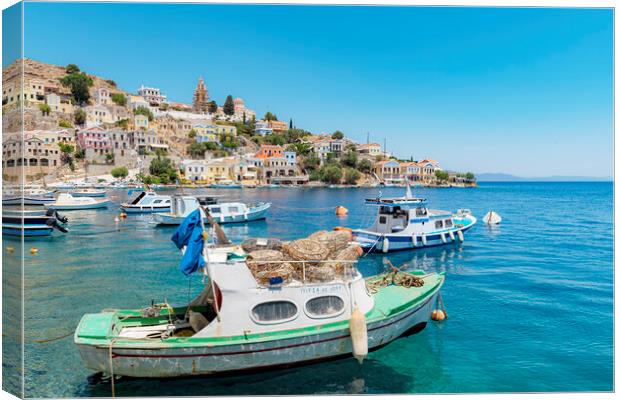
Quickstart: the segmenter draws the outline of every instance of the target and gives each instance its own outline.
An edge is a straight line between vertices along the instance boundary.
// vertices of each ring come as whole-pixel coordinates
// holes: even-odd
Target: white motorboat
[[[82,210],[91,209],[106,208],[112,202],[108,199],[97,199],[89,197],[75,197],[68,193],[61,193],[54,203],[46,204],[44,207],[59,210]]]

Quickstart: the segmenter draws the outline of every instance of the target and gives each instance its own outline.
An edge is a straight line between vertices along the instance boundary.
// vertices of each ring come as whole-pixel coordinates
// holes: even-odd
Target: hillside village
[[[198,78],[191,105],[172,101],[157,87],[141,86],[133,93],[119,88],[113,80],[101,78],[80,70],[78,65],[56,66],[24,58],[22,87],[22,59],[3,69],[3,180],[17,181],[23,165],[26,182],[44,179],[49,183],[79,177],[109,174],[119,178],[129,177],[147,183],[223,184],[230,183],[252,186],[268,184],[297,185],[345,184],[352,185],[402,184],[406,180],[414,184],[448,186],[476,185],[474,175],[444,171],[436,160],[398,160],[376,143],[356,143],[340,131],[316,134],[295,126],[294,121],[279,121],[276,113],[266,112],[261,118],[239,97],[228,96],[221,104],[209,96],[207,85],[202,77]],[[21,138],[22,122],[24,134]]]

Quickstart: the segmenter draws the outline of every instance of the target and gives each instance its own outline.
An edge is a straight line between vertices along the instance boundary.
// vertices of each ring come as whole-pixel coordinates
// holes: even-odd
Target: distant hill
[[[516,182],[520,181],[527,182],[570,182],[589,181],[587,182],[596,181],[613,181],[613,177],[601,177],[579,176],[557,176],[557,175],[545,177],[523,177],[502,173],[477,173],[476,176],[478,182]]]

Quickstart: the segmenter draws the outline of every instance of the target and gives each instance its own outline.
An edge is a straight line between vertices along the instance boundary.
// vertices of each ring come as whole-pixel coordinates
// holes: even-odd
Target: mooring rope
[[[74,329],[73,331],[58,337],[47,339],[32,340],[32,342],[39,343],[45,343],[54,341],[58,340],[63,339],[70,336],[71,335],[76,331]]]

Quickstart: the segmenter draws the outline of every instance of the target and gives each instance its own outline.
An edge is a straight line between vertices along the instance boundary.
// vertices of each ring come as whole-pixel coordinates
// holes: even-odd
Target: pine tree
[[[233,99],[231,95],[228,95],[226,99],[224,104],[223,109],[224,114],[229,115],[229,116],[234,114],[234,104]]]
[[[293,129],[293,122],[292,117],[289,122],[289,129],[293,130],[291,129]]]

